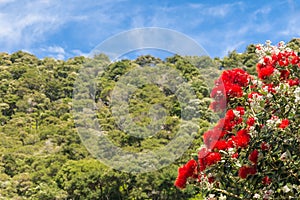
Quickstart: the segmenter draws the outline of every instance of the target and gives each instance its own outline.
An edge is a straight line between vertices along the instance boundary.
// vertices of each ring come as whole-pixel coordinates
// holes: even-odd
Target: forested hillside
[[[178,166],[185,162],[202,144],[202,134],[216,122],[217,117],[208,108],[211,101],[209,95],[211,86],[217,74],[225,68],[243,67],[251,73],[255,70],[256,59],[254,52],[254,45],[249,45],[244,53],[231,52],[225,57],[212,59],[208,57],[183,57],[176,55],[163,60],[149,56],[142,56],[134,60],[123,60],[111,63],[98,78],[96,91],[97,115],[99,122],[109,138],[115,145],[128,151],[137,152],[159,148],[171,141],[178,127],[181,117],[180,106],[172,93],[155,85],[146,85],[135,92],[130,101],[129,109],[131,117],[141,126],[147,126],[151,120],[146,114],[153,103],[159,102],[168,110],[165,123],[155,136],[146,138],[138,138],[124,133],[116,124],[110,108],[110,98],[111,92],[121,76],[138,67],[157,65],[166,66],[178,70],[195,92],[199,101],[195,102],[197,107],[199,130],[188,151],[171,165],[153,172],[136,174],[121,172],[108,167],[91,155],[83,144],[77,132],[72,113],[72,102],[74,83],[81,68],[88,63],[94,65],[109,61],[107,57],[101,54],[96,56],[92,59],[83,57],[76,57],[65,61],[48,58],[40,59],[31,54],[20,51],[12,54],[0,53],[0,167],[0,199],[133,199],[195,199],[198,191],[189,187],[183,191],[176,189],[173,185],[177,175]],[[290,44],[291,48],[299,48],[299,40],[292,40]]]
[[[173,181],[176,177],[177,169],[180,160],[170,166],[151,173],[134,175],[117,171],[107,167],[90,155],[78,136],[71,112],[72,104],[73,85],[79,70],[86,63],[96,65],[101,62],[108,61],[106,56],[100,54],[93,59],[78,57],[64,61],[56,60],[49,58],[39,59],[32,55],[24,52],[17,52],[11,55],[4,53],[0,54],[1,76],[0,122],[1,146],[1,176],[0,197],[4,199],[139,199],[181,199],[193,196],[193,191],[181,192],[173,187]],[[212,113],[206,112],[210,101],[208,97],[209,93],[207,86],[205,85],[197,68],[185,59],[179,56],[168,58],[165,62],[147,55],[132,61],[124,60],[110,64],[100,78],[98,84],[97,98],[100,99],[97,112],[103,129],[108,132],[108,137],[117,145],[129,151],[140,151],[144,149],[155,149],[168,143],[172,138],[172,133],[177,127],[180,116],[180,108],[171,94],[161,90],[153,85],[147,85],[136,92],[135,96],[130,100],[130,113],[141,126],[150,120],[144,114],[153,102],[159,102],[165,105],[169,112],[165,126],[158,134],[150,138],[142,139],[127,135],[116,126],[109,107],[109,100],[110,92],[118,80],[117,77],[138,66],[144,66],[155,62],[155,64],[164,63],[182,72],[183,76],[190,82],[197,96],[201,100],[198,107],[202,117],[200,121],[201,133],[209,126]],[[200,142],[200,131],[194,142],[197,147]],[[188,151],[185,156],[189,156]]]

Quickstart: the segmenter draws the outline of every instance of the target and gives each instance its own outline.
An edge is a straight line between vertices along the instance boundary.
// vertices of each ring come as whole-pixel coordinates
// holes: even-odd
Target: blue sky
[[[213,57],[222,57],[234,49],[240,52],[244,51],[247,45],[253,43],[263,43],[269,38],[274,44],[282,40],[286,42],[295,37],[300,37],[300,0],[249,1],[236,1],[214,0],[210,1],[172,0],[97,0],[0,0],[0,51],[12,53],[18,50],[23,50],[34,54],[40,58],[47,56],[64,59],[79,55],[86,55],[101,42],[114,35],[134,28],[151,27],[158,27],[170,29],[183,33],[197,42]]]

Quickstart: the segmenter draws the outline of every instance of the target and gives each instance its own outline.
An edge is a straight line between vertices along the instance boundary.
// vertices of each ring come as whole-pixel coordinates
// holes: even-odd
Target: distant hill
[[[176,55],[163,60],[147,55],[142,56],[134,60],[123,60],[111,63],[106,55],[100,54],[93,58],[75,57],[65,61],[48,58],[40,59],[28,53],[19,51],[12,54],[0,53],[0,182],[0,199],[132,199],[192,199],[199,191],[189,188],[184,191],[177,190],[173,185],[177,172],[178,167],[188,159],[202,144],[202,134],[219,118],[208,109],[211,100],[209,94],[214,81],[224,69],[240,67],[253,74],[257,60],[255,53],[255,45],[249,45],[244,53],[231,52],[223,58],[193,57]],[[176,135],[182,119],[182,108],[190,109],[190,119],[197,123],[200,127],[191,145],[184,155],[168,166],[153,172],[141,174],[133,174],[117,171],[108,167],[91,155],[82,142],[77,131],[72,113],[74,85],[82,68],[90,66],[104,66],[96,80],[94,95],[95,111],[97,115],[97,119],[108,138],[115,145],[129,152],[139,152],[156,150],[168,144]],[[128,101],[128,109],[131,120],[141,128],[149,127],[153,121],[149,113],[157,111],[153,105],[159,104],[165,111],[165,119],[160,127],[152,126],[157,129],[156,134],[150,137],[140,138],[130,135],[123,130],[112,111],[112,102],[111,95],[117,84],[128,72],[147,66],[153,67],[157,66],[170,68],[179,72],[189,87],[191,87],[196,97],[193,101],[188,101],[186,105],[181,105],[175,93],[157,84],[145,84],[139,87],[130,97]],[[291,48],[297,50],[300,46],[300,39],[292,39],[287,45]],[[84,81],[80,86],[85,87]]]

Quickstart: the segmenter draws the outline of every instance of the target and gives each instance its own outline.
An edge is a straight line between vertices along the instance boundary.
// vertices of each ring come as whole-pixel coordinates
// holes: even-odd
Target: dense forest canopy
[[[81,141],[74,123],[74,117],[71,112],[74,84],[80,69],[88,64],[97,65],[111,62],[103,53],[92,58],[75,57],[65,61],[51,58],[40,59],[28,53],[20,51],[12,54],[4,53],[0,54],[0,172],[0,199],[125,199],[197,199],[198,190],[190,188],[180,191],[174,187],[173,183],[177,175],[177,168],[190,157],[202,143],[201,135],[215,122],[218,117],[208,109],[211,100],[209,96],[211,86],[214,80],[223,69],[242,67],[250,73],[254,72],[257,59],[254,45],[249,45],[244,53],[231,52],[223,58],[212,58],[204,56],[185,56],[175,55],[164,60],[147,55],[139,57],[134,60],[123,60],[108,64],[97,80],[96,93],[97,117],[108,138],[117,146],[129,151],[138,152],[145,150],[154,150],[167,144],[174,137],[174,133],[178,130],[181,117],[181,108],[173,93],[157,85],[149,84],[138,89],[131,98],[129,102],[130,115],[139,126],[146,126],[152,121],[147,114],[151,105],[158,102],[166,108],[167,112],[165,123],[161,129],[152,137],[140,138],[129,135],[122,131],[116,123],[110,107],[111,93],[117,83],[122,76],[134,68],[155,65],[167,66],[179,71],[194,91],[199,100],[196,104],[198,113],[197,122],[200,127],[192,143],[183,156],[168,166],[149,173],[135,174],[118,171],[108,167],[91,155]],[[300,44],[299,39],[292,39],[288,45],[298,51]]]

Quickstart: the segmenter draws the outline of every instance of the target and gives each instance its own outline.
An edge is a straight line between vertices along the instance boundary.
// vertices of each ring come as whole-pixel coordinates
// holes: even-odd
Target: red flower
[[[178,175],[178,176],[175,181],[174,185],[178,188],[181,189],[185,188],[187,179],[185,177],[181,176]]]
[[[287,66],[289,62],[287,61],[289,60],[284,59],[286,60],[278,60],[278,64],[283,67],[283,66]]]
[[[230,157],[237,159],[239,155],[237,151],[236,153],[232,154],[232,156]]]
[[[213,149],[213,148],[219,139],[221,134],[221,131],[220,130],[212,129],[213,130],[208,130],[208,131],[204,133],[203,137],[204,143],[208,149]]]
[[[195,170],[197,167],[197,162],[195,160],[191,160],[183,166],[178,169],[178,176],[174,184],[176,187],[181,189],[185,187],[187,179],[187,178],[191,177],[195,174]]]
[[[236,136],[232,136],[232,139],[237,148],[239,147],[243,147],[242,148],[247,146],[250,141],[250,136],[247,132],[246,130],[242,130],[238,131]]]
[[[215,86],[212,90],[210,95],[212,97],[210,98],[219,99],[225,96],[226,92],[225,94],[225,89],[223,85],[221,84],[217,86]]]
[[[225,120],[228,121],[234,120],[235,116],[235,115],[232,109],[231,109],[227,111],[225,116]]]
[[[268,150],[270,147],[270,145],[265,142],[262,142],[261,145],[261,149],[264,150]]]
[[[234,84],[238,85],[242,87],[244,87],[248,85],[250,79],[250,75],[245,71],[241,69],[237,68],[236,69],[228,70],[223,72],[221,76],[221,79],[224,85],[227,84]]]
[[[248,168],[249,167],[244,166],[240,168],[238,173],[240,178],[245,179],[248,175],[249,172],[247,171],[249,171]]]
[[[253,117],[249,117],[251,118],[248,118],[246,123],[247,123],[248,126],[253,126],[255,122],[255,119]]]
[[[265,84],[263,87],[263,89],[267,89],[267,91],[272,93],[276,93],[276,89],[275,91],[274,86],[271,82],[270,84]]]
[[[201,171],[205,170],[206,166],[206,164],[204,158],[209,154],[209,150],[206,148],[201,148],[199,152],[198,153],[198,159],[200,170]]]
[[[215,81],[215,86],[212,90],[211,95],[211,97],[215,99],[215,101],[210,104],[210,108],[214,111],[216,112],[223,111],[225,110],[227,105],[226,104],[228,101],[227,97],[228,98],[242,97],[243,93],[243,91],[242,87],[246,87],[250,81],[251,77],[248,73],[241,69],[234,69],[230,70],[227,70],[223,72],[220,78]]]
[[[290,74],[291,73],[287,70],[282,70],[280,73],[280,78],[283,80],[289,79],[288,78]]]
[[[221,121],[220,122],[223,123],[223,130],[226,131],[231,131],[233,127],[237,125],[238,124],[242,123],[243,120],[241,116],[244,115],[245,112],[243,107],[240,106],[236,108],[235,111],[237,111],[240,113],[236,114],[235,114],[234,110],[230,109],[230,110],[227,111],[224,119]],[[219,122],[218,127],[219,127],[220,123]]]
[[[248,166],[242,166],[239,170],[238,174],[240,178],[244,179],[247,178],[248,175],[252,175],[256,174],[257,171],[256,170],[255,166],[250,167]]]
[[[233,148],[234,146],[234,144],[231,138],[229,138],[229,140],[227,142],[227,146],[228,150],[229,148]]]
[[[248,98],[251,99],[256,98],[262,96],[260,93],[254,92],[250,92],[252,93],[248,94]],[[250,100],[249,100],[250,102],[252,101]]]
[[[236,110],[239,111],[241,116],[245,114],[245,108],[241,106],[236,107]]]
[[[257,70],[258,72],[258,77],[263,80],[266,79],[273,74],[275,68],[273,66],[269,65],[267,66]]]
[[[208,180],[209,183],[213,183],[215,180],[215,178],[213,177],[209,177]]]
[[[279,128],[284,129],[289,125],[289,120],[288,119],[284,119],[281,121],[281,125],[280,123]]]
[[[263,69],[263,64],[261,63],[257,63],[256,66],[257,71],[261,69],[262,67]]]
[[[252,162],[254,163],[252,164],[257,164],[258,156],[259,152],[255,149],[254,152],[253,150],[249,156],[249,160]]]
[[[225,87],[226,96],[230,98],[238,97],[242,97],[243,93],[242,87],[238,85],[234,84],[226,84]]]
[[[198,153],[198,159],[200,159],[204,158],[210,153],[208,149],[206,148],[201,148],[199,152]]]
[[[198,153],[198,159],[200,167],[200,171],[207,169],[205,168],[211,165],[216,163],[221,160],[221,154],[217,152],[207,152],[209,151],[205,148],[202,148]]]
[[[266,176],[262,179],[262,183],[265,185],[269,185],[270,184],[272,180],[267,176]]]
[[[300,60],[298,56],[294,55],[292,61],[291,62],[293,65],[298,64]]]
[[[225,140],[220,140],[218,141],[217,141],[214,147],[215,148],[219,150],[224,150],[228,148],[227,143]]]
[[[216,163],[221,160],[221,154],[217,152],[211,152],[211,154],[210,152],[206,158],[205,157],[207,164],[207,166],[209,166]]]
[[[204,160],[205,159],[200,159],[199,157],[199,163],[200,169],[199,167],[200,171],[204,171],[206,168],[206,164]]]
[[[264,58],[264,63],[266,64],[270,64],[272,59],[271,57],[267,56],[265,57]]]
[[[293,87],[291,86],[296,86],[300,84],[300,81],[297,77],[296,79],[292,79],[288,80],[289,87],[290,86]]]
[[[198,165],[196,161],[192,159],[193,160],[188,161],[188,163],[184,166],[186,169],[186,175],[189,177],[191,177],[194,173],[197,166]]]

